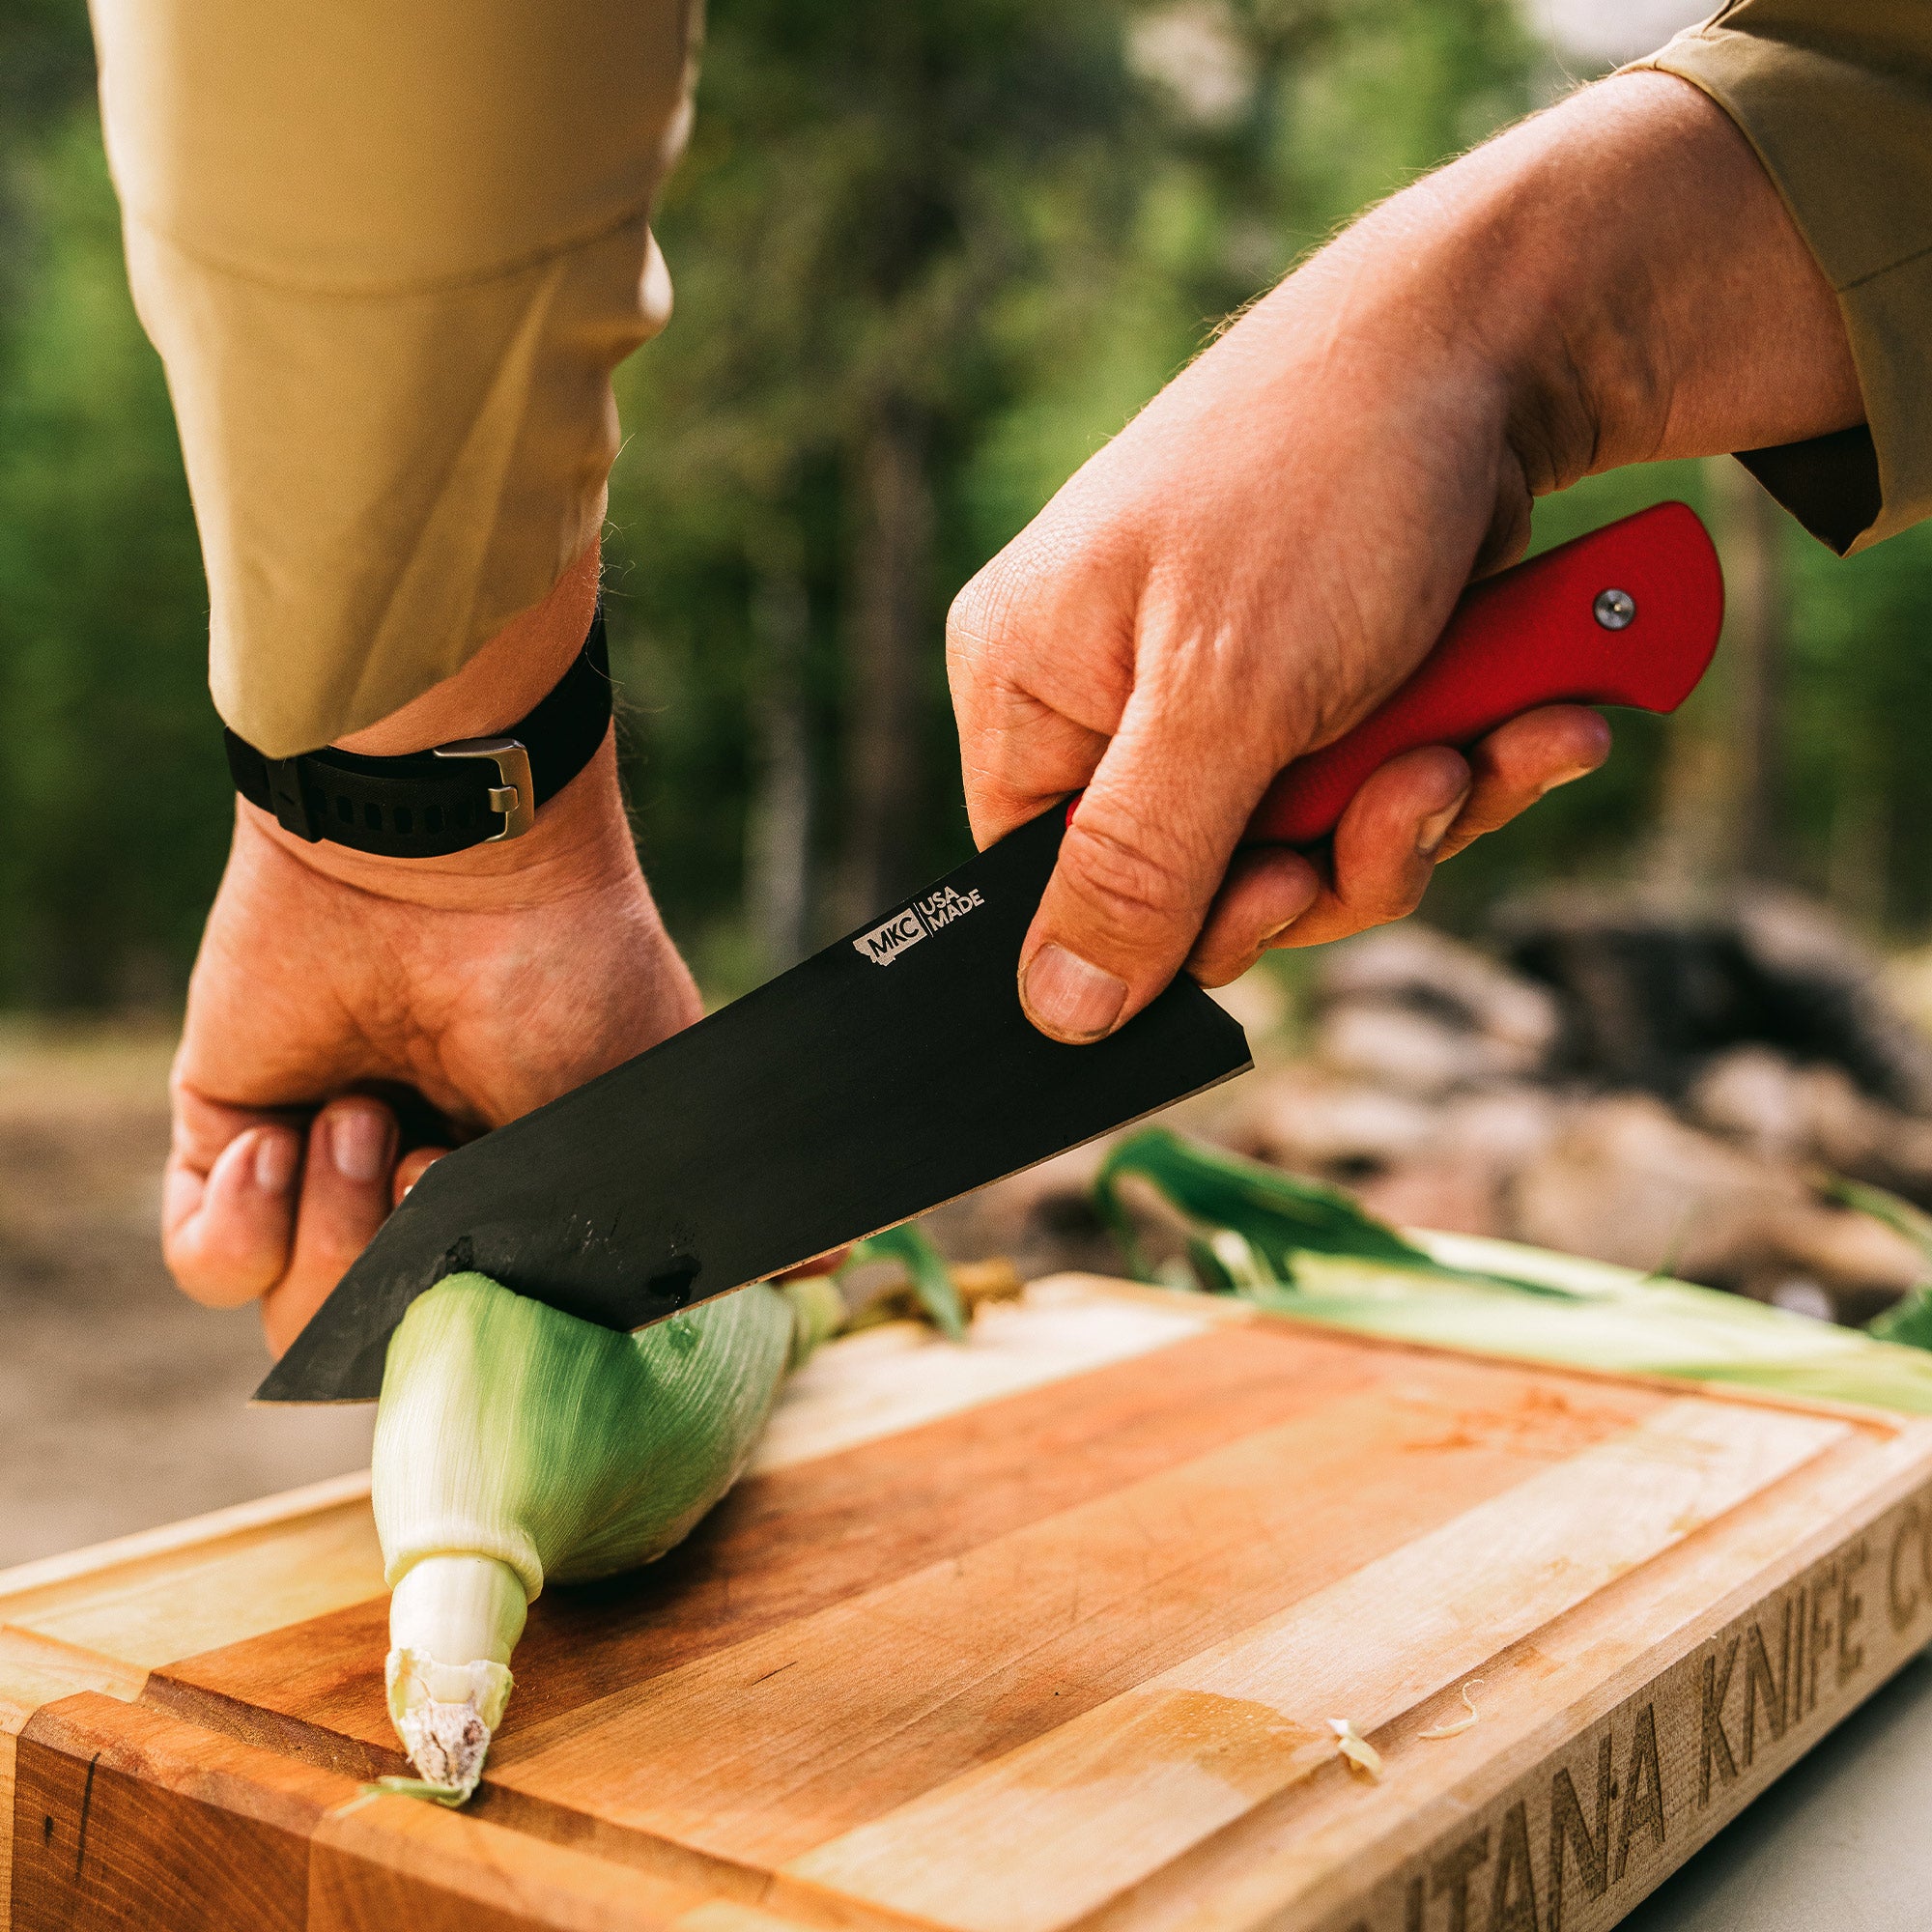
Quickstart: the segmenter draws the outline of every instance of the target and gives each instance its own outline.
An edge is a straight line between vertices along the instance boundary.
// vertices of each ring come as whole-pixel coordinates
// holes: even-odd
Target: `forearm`
[[[1518,127],[1385,202],[1279,286],[1156,403],[1150,413],[1199,410],[1217,391],[1251,414],[1273,386],[1302,385],[1304,397],[1284,412],[1304,434],[1332,397],[1338,441],[1359,438],[1362,397],[1404,391],[1423,367],[1461,434],[1494,447],[1495,521],[1481,561],[1512,554],[1527,536],[1527,500],[1624,464],[1799,442],[1862,421],[1862,404],[1837,301],[1754,154],[1724,112],[1690,84],[1657,72],[1615,75]]]
[[[1498,213],[1489,244],[1468,250],[1472,271],[1492,264],[1506,299],[1493,325],[1500,361],[1515,374],[1511,437],[1535,495],[1625,464],[1796,443],[1861,422],[1863,406],[1837,299],[1769,178],[1727,114],[1687,82],[1641,71],[1612,78],[1527,124],[1471,159],[1495,174]]]
[[[1413,303],[1496,388],[1505,447],[1531,497],[1563,488],[1584,475],[1634,463],[1800,442],[1862,421],[1862,402],[1836,298],[1754,154],[1724,112],[1690,84],[1661,73],[1618,75],[1532,119],[1396,199],[1359,225],[1336,253],[1373,258],[1394,281],[1387,293]]]
[[[1401,682],[1433,644],[1471,574],[1506,562],[1527,543],[1532,499],[1594,470],[1652,458],[1792,443],[1861,421],[1861,399],[1833,297],[1749,148],[1720,109],[1686,82],[1641,73],[1595,86],[1390,199],[1260,301],[1087,465],[955,601],[948,638],[972,825],[987,841],[1074,789],[1084,793],[1023,954],[1023,999],[1042,1028],[1064,1039],[1091,1038],[1139,1010],[1187,956],[1206,977],[1228,978],[1264,946],[1326,941],[1411,910],[1435,860],[1603,759],[1602,723],[1575,707],[1521,719],[1463,758],[1443,750],[1393,762],[1362,787],[1320,869],[1293,852],[1235,854],[1244,824],[1278,769],[1348,729]]]

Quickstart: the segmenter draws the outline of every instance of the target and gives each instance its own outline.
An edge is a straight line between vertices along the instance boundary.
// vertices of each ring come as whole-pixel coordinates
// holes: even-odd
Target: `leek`
[[[512,1293],[477,1273],[449,1276],[413,1302],[390,1342],[373,1448],[373,1501],[392,1603],[386,1677],[389,1716],[428,1796],[459,1804],[473,1791],[511,1691],[510,1661],[529,1605],[546,1584],[604,1577],[654,1560],[684,1538],[738,1476],[762,1429],[783,1373],[838,1327],[844,1302],[828,1279],[740,1289],[633,1335],[610,1331]]]
[[[1713,1289],[1496,1239],[1389,1229],[1334,1188],[1304,1180],[1151,1128],[1114,1147],[1095,1183],[1095,1207],[1114,1228],[1131,1227],[1121,1185],[1131,1178],[1154,1187],[1187,1229],[1188,1286],[1240,1296],[1272,1311],[1365,1334],[1561,1365],[1740,1384],[1932,1415],[1932,1354]],[[1149,1267],[1137,1240],[1127,1251],[1143,1280],[1168,1280]]]

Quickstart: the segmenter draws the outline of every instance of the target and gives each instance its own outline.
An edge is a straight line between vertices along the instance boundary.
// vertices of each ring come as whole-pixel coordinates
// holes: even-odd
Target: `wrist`
[[[639,879],[639,866],[619,785],[613,728],[584,769],[561,791],[539,807],[532,830],[515,840],[490,841],[442,857],[402,858],[367,853],[328,841],[308,841],[284,829],[270,812],[238,796],[237,842],[269,847],[312,874],[384,899],[440,909],[498,910],[546,904]]]
[[[463,668],[388,716],[335,742],[334,749],[374,756],[405,755],[461,739],[497,734],[525,716],[561,680],[582,649],[597,604],[600,551],[594,542],[565,572],[543,602],[517,616],[479,648]]]
[[[228,743],[238,789],[239,837],[264,841],[316,874],[394,899],[430,903],[455,896],[474,899],[490,880],[498,894],[554,895],[583,876],[606,879],[627,860],[635,872],[611,747],[610,686],[596,607],[597,558],[593,548],[568,571],[547,599],[496,635],[463,669],[385,719],[287,767],[268,762],[231,735]]]
[[[1862,405],[1836,299],[1751,148],[1724,111],[1690,83],[1658,71],[1617,74],[1524,124],[1422,185],[1444,200],[1421,271],[1433,277],[1443,325],[1468,333],[1502,383],[1507,448],[1534,497],[1564,488],[1584,475],[1636,463],[1797,442],[1861,421]]]

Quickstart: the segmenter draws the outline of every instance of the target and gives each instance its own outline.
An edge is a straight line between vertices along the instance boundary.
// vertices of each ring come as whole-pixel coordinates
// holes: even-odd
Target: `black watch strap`
[[[378,757],[327,749],[281,760],[270,759],[232,731],[223,732],[236,789],[297,836],[311,841],[326,839],[371,854],[432,858],[520,836],[533,828],[536,810],[565,787],[588,763],[605,738],[613,709],[601,601],[582,651],[558,684],[521,721],[497,737],[464,740],[409,755]]]

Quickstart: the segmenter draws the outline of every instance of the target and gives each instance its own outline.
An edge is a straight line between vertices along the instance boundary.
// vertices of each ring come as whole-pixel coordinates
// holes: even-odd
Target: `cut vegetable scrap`
[[[1379,1781],[1383,1774],[1383,1761],[1380,1754],[1357,1730],[1351,1719],[1345,1718],[1330,1718],[1327,1722],[1337,1741],[1338,1750],[1352,1768],[1367,1776],[1373,1781]]]
[[[1927,1270],[1898,1302],[1868,1322],[1866,1331],[1879,1340],[1922,1350],[1932,1349],[1932,1218],[1912,1203],[1887,1189],[1827,1174],[1818,1178],[1818,1186],[1828,1198],[1889,1226],[1918,1248]]]
[[[1467,1681],[1462,1688],[1461,1695],[1468,1715],[1463,1719],[1417,1733],[1422,1741],[1440,1741],[1455,1737],[1474,1727],[1479,1722],[1480,1715],[1474,1704],[1470,1692],[1485,1680],[1475,1678]]]
[[[973,1301],[1018,1293],[1018,1278],[1009,1263],[989,1293],[969,1293],[966,1276],[985,1277],[986,1267],[953,1268],[916,1224],[907,1223],[856,1243],[838,1272],[840,1280],[878,1262],[895,1263],[904,1275],[902,1288],[866,1300],[846,1324],[853,1331],[889,1321],[909,1318],[927,1321],[953,1342],[965,1341]]]

